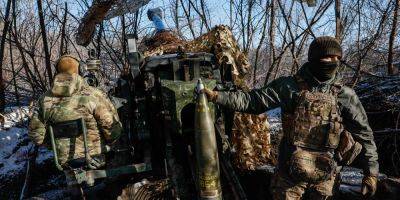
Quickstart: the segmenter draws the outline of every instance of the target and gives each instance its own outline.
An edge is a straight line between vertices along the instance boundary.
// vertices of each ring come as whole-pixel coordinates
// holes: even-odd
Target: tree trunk
[[[101,43],[102,35],[104,28],[103,22],[101,22],[99,26],[100,26],[99,29],[97,37],[97,48],[96,52],[97,54],[97,58],[100,59],[101,51]]]
[[[128,62],[128,56],[127,52],[126,29],[125,17],[123,14],[121,17],[122,35],[122,39],[121,43],[122,47],[123,54],[122,52],[123,58],[123,71],[125,72],[129,69]]]
[[[42,38],[43,42],[43,45],[45,56],[46,69],[48,77],[49,83],[52,83],[53,81],[53,75],[50,60],[50,55],[47,38],[46,29],[45,24],[43,11],[42,4],[42,0],[37,0],[38,11],[40,24]]]
[[[190,10],[190,6],[191,6],[189,2],[188,4],[188,8],[185,7],[183,0],[180,0],[182,7],[183,10],[188,24],[189,29],[194,40],[196,37],[196,36],[192,22],[191,17]]]
[[[174,5],[174,9],[173,13],[174,15],[174,19],[176,31],[178,36],[182,38],[183,36],[181,30],[179,16],[179,0],[175,0]]]
[[[271,4],[270,8],[271,10],[270,19],[269,38],[269,42],[270,46],[269,51],[269,58],[270,56],[269,63],[269,67],[264,84],[264,85],[268,84],[268,81],[274,68],[275,52],[275,39],[276,21],[275,17],[276,13],[276,5],[275,1],[277,0],[271,0]]]
[[[14,0],[12,0],[12,11],[13,25],[13,29],[14,33],[13,34],[14,42],[20,53],[22,61],[22,65],[27,78],[27,83],[28,81],[30,85],[33,92],[36,93],[38,85],[40,88],[44,88],[42,86],[33,74],[29,67],[25,57],[21,43],[20,43],[17,35],[16,12],[16,1]],[[39,74],[39,79],[41,79],[40,76]]]
[[[66,36],[66,25],[67,21],[68,7],[67,2],[65,2],[65,10],[62,24],[61,33],[61,40],[59,54],[60,58],[63,54],[67,53],[68,46]]]
[[[262,45],[264,42],[266,35],[266,31],[268,19],[267,12],[268,12],[266,9],[265,11],[264,16],[265,14],[264,21],[262,27],[262,31],[260,40],[257,46],[255,54],[255,61],[253,67],[254,65],[253,78],[253,87],[255,87],[257,82],[257,73],[259,57],[259,53],[261,49]],[[266,7],[267,9],[268,5],[266,5]],[[263,64],[261,64],[259,65],[263,66]]]
[[[398,14],[399,10],[399,6],[400,0],[396,0],[395,3],[395,7],[393,13],[393,19],[391,31],[389,40],[389,44],[388,61],[387,67],[388,69],[388,74],[390,75],[394,75],[396,72],[395,68],[393,64],[393,56],[394,52],[393,50],[394,42],[397,30]]]
[[[341,12],[340,14],[341,8],[341,0],[335,0],[335,11],[336,27],[336,31],[335,38],[339,41],[341,41],[343,33],[343,29],[341,19]]]
[[[12,73],[13,79],[13,85],[15,93],[14,93],[16,101],[16,105],[19,106],[20,106],[20,96],[18,91],[18,87],[16,79],[17,74],[15,70],[14,62],[13,57],[13,51],[11,47],[12,47],[11,39],[9,41],[9,45],[10,61]],[[11,27],[9,30],[9,34],[10,38],[11,38]]]
[[[11,0],[8,0],[7,3],[4,18],[4,26],[1,40],[0,47],[0,112],[4,112],[5,106],[5,88],[3,76],[3,63],[4,53],[5,43],[10,23],[9,17],[11,5]]]
[[[25,55],[23,50],[22,45],[19,41],[17,34],[16,13],[16,1],[14,0],[12,2],[13,12],[12,10],[13,24],[13,34],[14,42],[20,53],[22,61],[22,65],[25,73],[26,75],[27,83],[28,81],[35,95],[39,86],[42,90],[44,86],[40,83],[29,68]],[[41,80],[40,75],[38,75],[40,80]]]
[[[230,13],[229,17],[230,23],[230,28],[233,29],[233,0],[230,0],[229,7],[230,11],[229,9]]]

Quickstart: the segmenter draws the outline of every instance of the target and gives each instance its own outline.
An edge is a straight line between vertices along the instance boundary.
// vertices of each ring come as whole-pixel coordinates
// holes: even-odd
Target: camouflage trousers
[[[316,200],[325,200],[329,198],[329,197],[333,195],[333,190],[335,183],[336,175],[332,176],[329,180],[316,184],[310,184],[306,182],[297,182],[291,179],[288,175],[288,173],[280,172],[278,171],[274,176],[271,183],[271,188],[274,200],[301,200],[307,190],[307,198],[304,197],[303,199]]]

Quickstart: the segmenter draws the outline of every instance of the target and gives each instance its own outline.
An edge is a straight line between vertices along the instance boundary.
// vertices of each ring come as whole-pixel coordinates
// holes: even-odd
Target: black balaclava
[[[322,82],[324,82],[331,79],[336,74],[338,67],[338,62],[334,61],[335,62],[329,62],[315,61],[311,61],[309,67],[310,65],[309,69],[313,76],[318,80]]]
[[[319,37],[314,40],[310,45],[308,55],[309,65],[309,69],[313,76],[319,81],[324,82],[334,77],[337,71],[339,64],[337,61],[331,62],[324,62],[319,59],[333,55],[337,56],[341,58],[342,56],[342,49],[339,42],[335,38],[327,36],[322,36],[324,37]]]

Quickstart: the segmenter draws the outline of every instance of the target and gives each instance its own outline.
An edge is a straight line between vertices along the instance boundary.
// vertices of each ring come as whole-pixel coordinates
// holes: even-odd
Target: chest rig
[[[342,119],[339,112],[338,102],[337,97],[340,90],[340,85],[332,85],[328,92],[311,92],[306,82],[300,76],[296,75],[295,77],[300,89],[299,95],[295,99],[295,107],[293,113],[284,113],[282,118],[283,122],[283,128],[285,136],[287,137],[290,144],[295,146],[317,151],[328,151],[336,149],[340,140],[340,134],[343,130]]]

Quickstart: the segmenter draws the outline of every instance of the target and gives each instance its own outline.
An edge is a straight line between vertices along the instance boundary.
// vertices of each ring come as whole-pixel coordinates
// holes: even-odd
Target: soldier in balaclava
[[[309,191],[308,198],[313,199],[326,199],[333,195],[334,183],[342,165],[348,165],[358,156],[363,168],[364,177],[362,181],[362,194],[367,197],[373,196],[377,188],[378,164],[377,150],[372,131],[368,123],[367,115],[354,90],[341,84],[338,75],[339,62],[342,56],[342,49],[339,43],[335,38],[325,36],[317,38],[311,43],[308,54],[308,60],[295,75],[276,79],[263,88],[252,90],[248,92],[220,92],[204,89],[209,100],[230,109],[241,112],[260,114],[280,106],[282,110],[283,137],[279,146],[279,153],[277,170],[271,184],[274,199],[301,199],[305,191]]]

